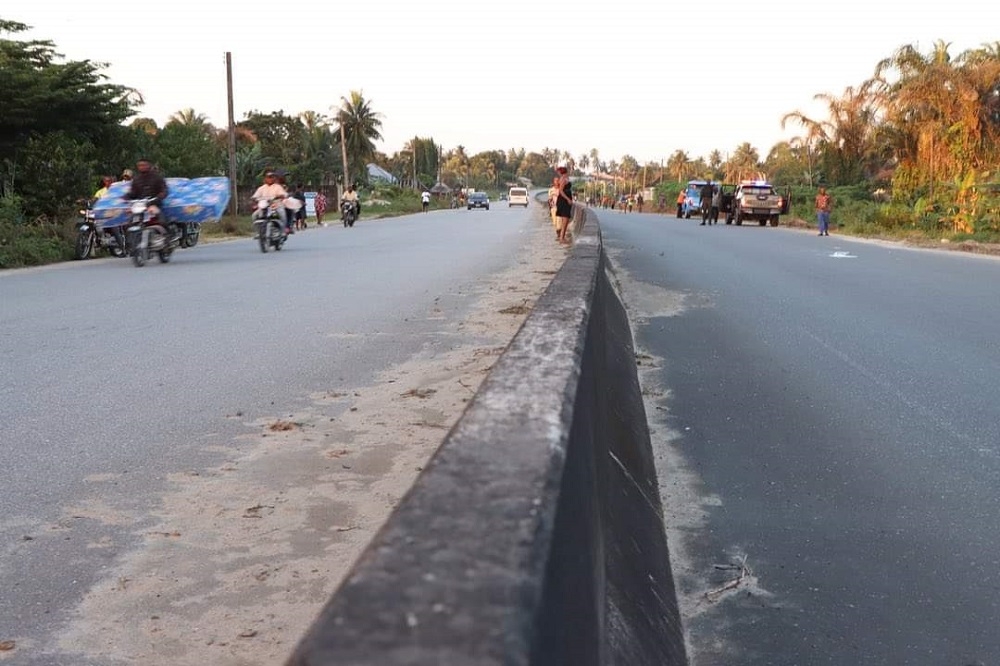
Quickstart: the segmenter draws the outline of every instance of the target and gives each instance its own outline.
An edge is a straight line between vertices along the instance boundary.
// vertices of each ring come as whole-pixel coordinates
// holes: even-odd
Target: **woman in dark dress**
[[[567,236],[570,223],[572,216],[572,203],[573,199],[571,183],[569,179],[566,167],[561,166],[556,169],[559,176],[559,191],[556,201],[556,212],[558,239],[561,244],[570,244]]]

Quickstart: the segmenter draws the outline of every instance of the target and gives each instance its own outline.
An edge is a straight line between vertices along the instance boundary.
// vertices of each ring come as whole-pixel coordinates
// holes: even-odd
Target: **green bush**
[[[24,267],[64,261],[73,257],[72,236],[76,227],[71,223],[61,224],[49,222],[44,217],[33,221],[27,220],[21,200],[15,196],[0,197],[0,269]]]

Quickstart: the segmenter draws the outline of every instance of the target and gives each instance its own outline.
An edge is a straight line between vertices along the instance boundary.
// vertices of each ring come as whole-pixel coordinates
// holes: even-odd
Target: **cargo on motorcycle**
[[[140,160],[137,164],[137,172],[132,181],[112,184],[106,195],[96,201],[93,207],[94,220],[101,229],[123,229],[123,255],[131,256],[136,266],[143,266],[155,252],[162,263],[168,262],[176,248],[192,248],[198,243],[202,224],[219,221],[229,202],[230,190],[228,178],[216,177],[190,179],[180,178],[164,178],[155,171],[148,160]]]

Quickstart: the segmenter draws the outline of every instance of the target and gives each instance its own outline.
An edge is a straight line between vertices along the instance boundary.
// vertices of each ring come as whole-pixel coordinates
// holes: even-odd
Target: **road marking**
[[[846,251],[836,251],[829,255],[832,258],[857,258],[857,256],[853,255]]]

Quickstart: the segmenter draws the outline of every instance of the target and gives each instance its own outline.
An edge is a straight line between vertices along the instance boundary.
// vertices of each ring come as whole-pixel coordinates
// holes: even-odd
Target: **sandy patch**
[[[462,321],[442,321],[442,329],[478,341],[444,353],[420,355],[384,371],[370,387],[335,386],[311,396],[311,405],[299,413],[278,415],[252,423],[256,431],[222,447],[228,460],[216,468],[178,472],[170,478],[172,489],[161,499],[155,526],[142,532],[143,546],[116,561],[112,571],[87,593],[58,648],[105,663],[183,666],[244,666],[281,664],[425,465],[565,259],[566,251],[554,243],[546,220],[535,225],[517,265],[484,283],[472,313]],[[128,519],[127,513],[93,499],[65,512],[117,523]],[[98,491],[102,483],[114,483],[114,474],[90,479]]]

